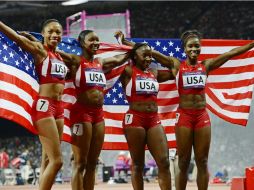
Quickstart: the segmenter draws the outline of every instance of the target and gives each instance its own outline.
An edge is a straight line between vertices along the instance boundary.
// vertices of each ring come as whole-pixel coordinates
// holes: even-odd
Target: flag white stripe
[[[161,113],[166,113],[173,112],[177,110],[178,104],[171,104],[173,105],[162,106],[158,106],[158,112]]]
[[[76,97],[68,94],[64,94],[62,97],[62,101],[66,103],[69,103],[74,104],[76,101]]]
[[[104,142],[112,142],[119,143],[126,142],[126,139],[124,135],[107,134],[106,134],[105,133]],[[170,141],[175,141],[176,139],[175,135],[173,134],[166,134],[167,140]]]
[[[106,112],[117,113],[123,113],[128,112],[126,111],[130,108],[129,107],[128,105],[123,106],[125,105],[114,105],[116,106],[112,105],[103,105],[103,110],[108,111]]]
[[[31,106],[32,106],[33,102],[33,100],[30,94],[27,93],[27,92],[22,89],[17,87],[17,86],[10,83],[4,82],[5,81],[0,81],[0,90],[2,90],[19,96],[22,100],[26,102]]]
[[[223,83],[226,82],[235,82],[240,80],[253,79],[254,73],[254,72],[243,72],[239,74],[222,75],[209,75],[207,82],[213,83],[217,82],[218,83],[222,83],[222,79],[223,79]]]
[[[233,119],[246,119],[247,121],[249,114],[249,113],[234,112],[223,109],[216,104],[208,95],[206,98],[209,105],[218,112],[223,114],[224,115]]]
[[[254,57],[252,57],[248,58],[235,60],[230,60],[228,61],[219,68],[231,68],[232,66],[232,69],[235,69],[240,66],[247,66],[254,65]]]
[[[240,46],[202,46],[201,50],[201,54],[222,54],[231,50]],[[250,49],[253,50],[254,48]]]
[[[0,72],[6,73],[7,74],[11,75],[15,74],[13,75],[20,80],[21,80],[30,85],[31,85],[31,88],[37,92],[39,91],[39,85],[36,80],[26,73],[14,67],[7,65],[3,63],[0,63]]]
[[[157,96],[158,99],[167,99],[179,97],[178,91],[177,90],[173,90],[171,91],[159,91],[158,95]]]
[[[0,108],[14,112],[18,115],[19,115],[27,120],[31,123],[32,126],[33,124],[30,113],[26,112],[24,108],[19,105],[14,103],[10,101],[8,101],[4,99],[0,99]]]

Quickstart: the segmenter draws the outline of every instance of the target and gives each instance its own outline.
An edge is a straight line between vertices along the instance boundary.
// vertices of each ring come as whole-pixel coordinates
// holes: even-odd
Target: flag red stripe
[[[240,93],[232,94],[222,93],[225,99],[232,99],[239,100],[249,98],[251,99],[252,97],[252,92],[247,92],[245,93]]]
[[[177,90],[176,84],[174,83],[170,84],[160,84],[159,87],[159,91],[172,91]]]
[[[38,134],[38,132],[36,130],[27,119],[16,113],[12,111],[6,109],[0,108],[0,114],[2,118],[4,116],[5,119],[8,119],[17,123],[21,125],[27,129],[34,134]]]
[[[17,87],[23,90],[28,93],[32,96],[34,96],[38,94],[29,84],[20,79],[13,75],[10,75],[6,73],[2,72],[0,72],[0,81],[2,81],[12,84],[16,85]]]
[[[228,89],[235,88],[244,87],[248,85],[250,85],[254,83],[254,80],[252,79],[245,79],[247,80],[242,80],[231,82],[218,82],[214,83],[210,82],[206,85],[206,89],[210,88],[221,89]]]
[[[251,40],[229,40],[213,39],[204,39],[202,40],[201,41],[201,45],[204,46],[214,46],[218,47],[229,46],[242,46],[247,44],[251,42]]]
[[[106,111],[104,111],[104,117],[107,118],[113,119],[116,120],[122,120],[124,117],[124,113],[113,113]]]
[[[175,132],[175,127],[173,126],[168,126],[166,127],[164,126],[165,133],[170,134],[170,133],[174,134]]]
[[[245,106],[243,105],[239,106],[235,106],[227,104],[222,103],[214,94],[210,89],[207,89],[206,94],[207,92],[207,94],[217,105],[225,110],[231,111],[234,112],[241,112],[248,113],[249,111],[249,106]]]
[[[244,53],[240,55],[234,57],[229,60],[235,60],[244,61],[244,59],[248,58],[253,57],[254,53],[254,51],[252,50],[249,51]],[[208,59],[216,57],[220,55],[221,54],[216,54],[212,53],[214,54],[210,53],[212,54],[201,54],[199,55],[198,60],[202,61]]]
[[[217,111],[208,104],[207,103],[207,108],[216,115],[228,122],[244,126],[244,128],[247,124],[247,120],[245,119],[235,119],[227,116]]]
[[[11,93],[8,92],[3,90],[0,90],[0,95],[1,99],[4,99],[14,103],[18,105],[19,105],[25,109],[28,113],[31,112],[31,106],[25,101],[18,96],[18,95]]]
[[[240,74],[246,72],[254,72],[254,65],[243,66],[239,65],[237,69],[229,67],[225,68],[219,68],[209,73],[209,75],[225,75],[236,74]]]
[[[112,127],[110,126],[106,126],[105,129],[105,134],[119,134],[117,135],[122,134],[123,134],[123,128]]]
[[[128,146],[127,143],[121,142],[104,142],[103,146],[103,150],[128,150]]]
[[[178,104],[179,103],[179,99],[177,96],[176,98],[162,99],[158,99],[158,100],[157,102],[158,106],[165,106],[169,105]]]

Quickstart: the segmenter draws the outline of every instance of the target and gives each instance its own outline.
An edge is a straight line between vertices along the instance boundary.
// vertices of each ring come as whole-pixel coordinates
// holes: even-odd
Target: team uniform
[[[159,85],[154,75],[151,71],[143,71],[139,69],[135,66],[133,66],[132,69],[132,75],[131,79],[127,85],[125,91],[126,97],[129,103],[136,102],[148,102],[152,101],[157,102],[157,96],[159,88]],[[123,127],[142,127],[146,129],[147,130],[150,128],[157,126],[162,123],[161,122],[157,112],[146,113],[133,110],[130,109],[126,112],[123,123]]]
[[[92,62],[90,62],[81,57],[81,62],[79,67],[76,73],[74,84],[75,84],[77,94],[80,94],[88,90],[95,89],[100,90],[98,91],[104,92],[104,88],[106,87],[106,79],[102,69],[102,65],[99,63],[98,59],[96,59]],[[87,122],[96,123],[100,122],[104,120],[103,111],[102,107],[97,108],[95,107],[90,107],[86,105],[81,104],[78,102],[76,102],[71,109],[70,117],[71,123],[71,125],[77,124],[78,126],[80,123]]]
[[[178,91],[179,95],[185,95],[192,94],[201,95],[205,95],[205,88],[207,76],[206,69],[204,65],[199,62],[198,63],[198,64],[194,66],[189,66],[185,61],[180,64],[180,67],[178,73],[176,77],[176,83],[178,87]],[[206,110],[206,108],[200,109],[188,109],[178,108],[178,109],[176,113],[176,126],[182,126],[193,129],[198,129],[203,127],[210,126],[211,124],[209,116]]]
[[[65,82],[65,78],[67,74],[68,70],[67,66],[64,63],[60,55],[56,53],[49,50],[46,51],[48,55],[43,62],[36,67],[36,70],[38,74],[39,78],[39,82],[41,85],[50,83],[63,84],[63,86]],[[64,111],[62,103],[62,101],[55,100],[51,98],[48,97],[38,96],[36,100],[34,101],[32,109],[33,109],[33,118],[32,118],[34,122],[44,118],[50,117],[54,117],[56,119],[60,119],[64,118]]]

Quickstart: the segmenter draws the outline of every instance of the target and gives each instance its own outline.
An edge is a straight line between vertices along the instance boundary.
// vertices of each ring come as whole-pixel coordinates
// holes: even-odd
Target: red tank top
[[[40,84],[53,83],[59,83],[64,84],[65,82],[65,78],[68,71],[68,69],[66,65],[64,64],[63,60],[59,54],[51,51],[47,49],[47,53],[48,55],[41,64],[39,64],[36,68],[37,73],[39,77],[39,82]]]
[[[184,61],[180,64],[180,67],[178,73],[176,77],[176,84],[178,88],[178,91],[179,95],[184,94],[204,94],[205,92],[205,88],[207,76],[206,69],[204,65],[200,63],[199,61],[197,65],[193,66],[189,65]]]
[[[105,87],[106,87],[106,79],[102,69],[102,65],[99,63],[98,59],[94,59],[93,62],[90,62],[84,59],[84,57],[81,57],[81,60],[80,65],[76,73],[75,79],[75,83],[76,89],[78,94],[83,92],[87,90],[93,89],[97,89],[103,92]]]
[[[143,101],[141,102],[150,101],[157,101],[157,96],[159,88],[159,84],[157,81],[157,80],[152,72],[148,70],[149,71],[143,71],[134,66],[132,66],[132,75],[131,79],[127,85],[125,91],[127,99],[130,104],[130,102]]]

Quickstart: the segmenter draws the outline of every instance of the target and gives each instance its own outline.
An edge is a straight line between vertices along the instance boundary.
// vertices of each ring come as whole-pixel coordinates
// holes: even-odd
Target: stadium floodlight
[[[76,5],[88,2],[88,0],[70,0],[60,3],[64,6],[67,6]]]

